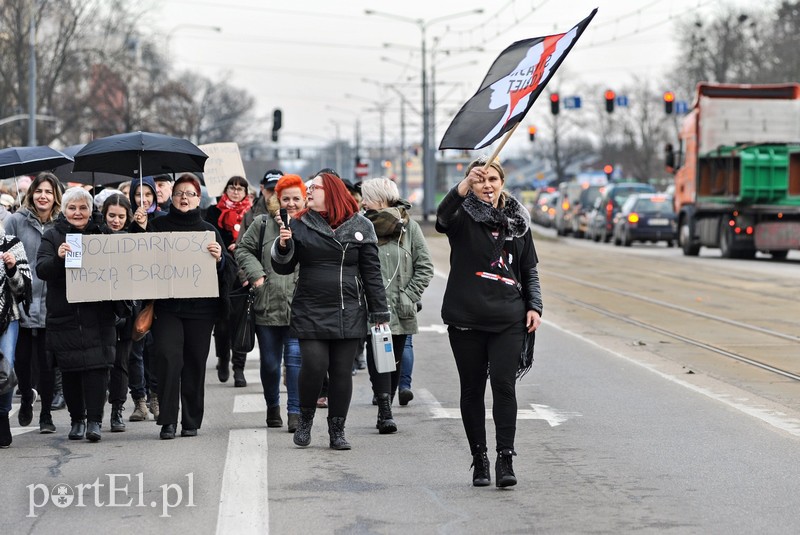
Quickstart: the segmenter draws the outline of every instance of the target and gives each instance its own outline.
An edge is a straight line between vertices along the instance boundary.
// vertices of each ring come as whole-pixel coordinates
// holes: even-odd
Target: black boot
[[[301,447],[305,447],[309,445],[311,440],[311,433],[316,407],[308,408],[301,408],[297,429],[295,430],[293,440],[296,445]]]
[[[223,383],[227,382],[229,378],[230,372],[229,365],[230,359],[230,355],[228,354],[223,356],[218,356],[218,362],[216,368],[217,370],[218,380]]]
[[[476,448],[477,452],[473,454],[473,462],[470,468],[474,467],[473,476],[473,486],[486,486],[490,485],[490,463],[487,454],[486,446],[480,445]]]
[[[234,377],[234,387],[247,387],[247,382],[244,375],[244,368],[235,367],[233,371]]]
[[[122,413],[124,409],[123,405],[120,403],[113,403],[110,418],[110,426],[111,432],[124,432],[126,429],[126,427]]]
[[[377,394],[378,406],[378,413],[376,427],[379,431],[380,434],[389,434],[397,432],[397,427],[392,415],[390,395],[387,393]]]
[[[330,448],[337,450],[351,450],[351,445],[346,441],[344,430],[346,417],[327,417],[328,425],[328,429],[330,440]]]
[[[517,454],[512,450],[508,449],[504,450],[498,451],[497,461],[495,466],[496,470],[496,486],[501,488],[506,487],[517,485],[517,480],[514,473],[512,463],[512,457]]]
[[[53,398],[51,402],[51,410],[55,411],[64,409],[66,406],[65,400],[63,396],[62,379],[62,374],[59,368],[57,367],[53,370],[54,378],[54,393]]]
[[[101,440],[101,422],[89,421],[86,428],[86,438],[91,442],[97,442]]]
[[[8,448],[12,443],[13,438],[11,433],[10,424],[8,413],[0,415],[0,448]]]
[[[283,423],[281,416],[280,410],[280,406],[279,405],[272,407],[268,407],[266,419],[267,427],[276,428],[282,427]]]
[[[79,440],[83,438],[85,433],[86,428],[86,424],[85,420],[80,420],[76,421],[73,421],[71,425],[71,429],[67,437],[71,440]]]

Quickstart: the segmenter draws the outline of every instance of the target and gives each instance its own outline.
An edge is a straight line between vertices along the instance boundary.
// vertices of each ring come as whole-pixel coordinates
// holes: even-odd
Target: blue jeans
[[[281,361],[285,358],[286,367],[287,413],[300,413],[299,403],[298,382],[301,360],[298,340],[288,336],[289,326],[270,326],[256,325],[256,333],[258,340],[260,352],[260,375],[267,407],[280,406],[279,388],[281,373]]]
[[[412,374],[414,362],[414,357],[412,335],[407,335],[401,359],[401,374],[399,379],[398,390],[402,390],[411,389]]]
[[[18,319],[10,322],[5,332],[0,337],[0,350],[6,359],[8,359],[12,370],[14,365],[16,344],[19,331],[19,324]],[[14,389],[12,388],[7,393],[0,395],[0,414],[7,414],[11,411]]]

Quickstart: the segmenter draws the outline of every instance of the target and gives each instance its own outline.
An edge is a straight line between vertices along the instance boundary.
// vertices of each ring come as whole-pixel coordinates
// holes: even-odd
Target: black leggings
[[[117,340],[115,362],[110,374],[109,391],[109,403],[123,405],[127,399],[129,380],[129,373],[128,369],[130,353],[132,345],[132,339],[125,340]]]
[[[72,422],[86,419],[95,422],[102,422],[104,406],[106,398],[106,392],[109,380],[109,372],[108,368],[80,371],[70,371],[62,370],[62,381],[63,393]]]
[[[390,393],[392,399],[396,393],[401,373],[401,367],[400,362],[407,335],[392,335],[392,342],[395,361],[395,371],[387,373],[379,374],[376,369],[372,344],[372,337],[371,335],[366,338],[366,350],[368,370],[374,394]]]
[[[460,330],[451,326],[448,328],[449,338],[459,374],[461,391],[460,406],[464,426],[472,454],[477,453],[486,447],[485,410],[484,398],[486,386],[487,374],[490,379],[493,401],[492,413],[495,425],[497,451],[505,449],[514,449],[517,409],[515,390],[515,383],[519,357],[525,334],[524,324],[521,323],[498,333],[474,330]]]
[[[301,365],[298,382],[301,408],[315,408],[327,371],[329,379],[328,396],[328,416],[333,417],[346,417],[348,412],[352,394],[352,371],[353,361],[357,353],[361,339],[348,339],[319,340],[309,339],[300,339]]]
[[[32,394],[31,389],[35,382],[41,401],[41,416],[50,415],[52,401],[54,393],[54,368],[50,358],[45,349],[45,329],[35,329],[20,327],[15,352],[15,370],[23,398],[29,400]],[[33,371],[38,367],[38,376],[34,382]],[[39,366],[34,366],[34,358]]]

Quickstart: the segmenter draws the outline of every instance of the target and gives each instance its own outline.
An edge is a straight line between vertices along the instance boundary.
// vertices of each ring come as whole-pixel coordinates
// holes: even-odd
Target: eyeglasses
[[[228,189],[235,192],[242,192],[246,191],[246,188],[241,186],[238,186],[230,185],[226,188]]]
[[[198,197],[198,193],[194,191],[184,191],[180,192],[173,192],[173,197],[182,197],[193,198]]]
[[[315,184],[313,183],[308,186],[307,190],[309,193],[315,191],[313,190],[319,189],[324,191],[325,188],[321,185]]]

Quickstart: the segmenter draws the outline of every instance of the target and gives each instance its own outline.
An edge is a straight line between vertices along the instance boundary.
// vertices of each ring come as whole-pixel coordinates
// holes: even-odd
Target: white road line
[[[578,416],[581,414],[558,411],[549,406],[537,404],[531,404],[531,409],[517,409],[517,420],[545,420],[551,427],[555,427],[565,422],[571,417]],[[422,404],[427,406],[432,418],[439,419],[461,419],[460,408],[444,408],[428,390],[424,389],[414,389]],[[486,409],[484,417],[488,420],[492,419],[492,409]]]
[[[219,505],[216,533],[220,535],[232,533],[239,535],[269,533],[269,519],[267,469],[268,450],[266,429],[242,429],[230,431]]]
[[[432,324],[428,326],[420,326],[418,330],[421,332],[434,332],[440,334],[447,334],[447,326],[442,324]]]
[[[234,399],[234,404],[233,413],[247,413],[266,412],[266,403],[263,394],[242,394],[240,395],[236,395]]]
[[[244,375],[246,380],[248,384],[252,383],[256,383],[260,385],[260,370],[258,366],[254,367],[256,368],[249,369],[245,366]],[[232,372],[231,374],[231,382],[232,380]]]
[[[439,269],[434,269],[434,276],[438,277],[442,279],[447,280],[448,278],[448,273],[441,271],[437,270]]]
[[[789,416],[780,410],[780,407],[766,400],[761,400],[749,404],[743,402],[751,400],[757,396],[749,393],[745,396],[735,396],[726,392],[716,392],[704,387],[693,384],[674,375],[658,370],[653,365],[635,359],[603,346],[597,342],[548,321],[547,324],[567,334],[575,337],[615,356],[637,365],[667,380],[756,418],[778,429],[800,438],[800,419]],[[707,381],[720,386],[720,390],[737,391],[741,394],[741,390],[726,384],[707,378]]]

